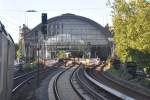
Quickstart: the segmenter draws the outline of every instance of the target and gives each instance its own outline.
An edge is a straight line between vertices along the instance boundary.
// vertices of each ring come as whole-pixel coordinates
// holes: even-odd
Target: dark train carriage
[[[15,46],[13,41],[11,37],[5,30],[4,24],[3,26],[1,22],[0,23],[0,100],[10,100],[12,87],[13,83],[13,68],[15,56]]]

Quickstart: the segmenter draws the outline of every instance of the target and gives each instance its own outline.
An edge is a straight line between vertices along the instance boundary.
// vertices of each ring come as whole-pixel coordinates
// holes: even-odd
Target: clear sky
[[[22,26],[22,24],[26,24],[30,29],[34,28],[35,26],[41,22],[41,13],[47,13],[48,15],[48,19],[65,13],[70,13],[86,17],[91,19],[97,22],[103,26],[104,26],[108,23],[111,24],[111,8],[108,6],[106,4],[108,0],[0,0],[0,19],[3,24],[4,24],[6,29],[8,33],[10,33],[16,44],[18,42],[19,36],[19,26]],[[25,12],[28,10],[35,10],[38,12]]]

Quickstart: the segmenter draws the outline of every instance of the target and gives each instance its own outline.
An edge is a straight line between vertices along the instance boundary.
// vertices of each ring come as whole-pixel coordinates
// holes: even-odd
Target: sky
[[[31,29],[33,28],[40,23],[41,23],[41,14],[43,13],[47,13],[48,19],[53,17],[61,15],[66,13],[70,13],[86,17],[91,19],[95,21],[103,26],[105,26],[107,23],[111,25],[112,23],[111,12],[111,8],[105,4],[109,1],[107,0],[0,0],[0,20],[5,26],[6,31],[10,34],[15,42],[16,43],[18,43],[19,37],[19,26],[21,26],[24,24],[25,24]],[[35,10],[38,12],[25,12],[29,10]]]

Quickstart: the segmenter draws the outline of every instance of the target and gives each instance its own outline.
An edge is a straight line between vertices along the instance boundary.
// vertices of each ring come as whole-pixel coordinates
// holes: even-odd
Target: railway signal
[[[47,13],[42,13],[42,21],[41,30],[44,36],[44,39],[46,39],[47,31]]]
[[[47,32],[47,13],[42,13],[42,21],[41,30],[44,36],[44,40],[46,40]],[[45,63],[46,58],[46,54],[47,50],[46,51],[45,41],[43,42],[44,44],[44,48],[43,46],[44,54],[45,54],[43,58],[44,58],[44,66],[46,62]]]

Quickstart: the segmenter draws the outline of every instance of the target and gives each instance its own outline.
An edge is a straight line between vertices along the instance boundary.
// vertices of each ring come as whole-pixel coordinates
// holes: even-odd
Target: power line
[[[7,23],[17,26],[19,26],[18,23],[14,23],[13,21],[8,20],[8,18],[6,19],[5,17],[1,17],[1,19],[6,21]]]
[[[35,13],[35,12],[38,13],[38,12],[45,12],[45,11],[64,11],[64,10],[73,10],[74,11],[74,10],[80,10],[80,11],[84,11],[84,10],[98,10],[98,11],[102,11],[103,10],[103,11],[107,9],[103,9],[103,8],[77,8],[77,9],[63,9],[63,8],[62,9],[61,8],[60,9],[45,9],[45,10],[15,10],[15,9],[0,9],[0,12],[11,12],[12,13],[12,12],[23,12],[24,14],[25,12],[30,12],[31,11],[31,14],[32,12]],[[34,12],[33,11],[34,11]]]
[[[15,25],[4,18],[1,17],[1,22],[2,20],[5,26],[10,26],[9,24],[12,24],[10,25],[12,26],[8,28],[14,29],[12,27],[17,28],[15,27],[16,25]],[[17,25],[17,26],[18,26],[19,25]]]

